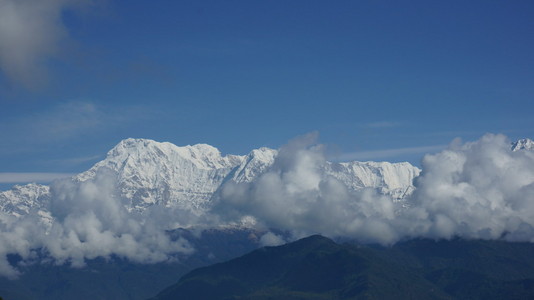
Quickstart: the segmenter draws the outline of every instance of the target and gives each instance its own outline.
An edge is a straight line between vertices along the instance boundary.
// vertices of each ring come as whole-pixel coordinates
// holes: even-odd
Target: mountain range
[[[221,155],[220,151],[214,147],[206,144],[179,147],[167,142],[162,143],[146,139],[127,139],[122,141],[109,151],[105,159],[95,164],[92,168],[69,179],[76,184],[93,180],[103,173],[111,173],[125,207],[129,212],[144,212],[148,207],[157,206],[182,209],[196,215],[201,215],[208,209],[214,196],[225,182],[244,183],[253,181],[273,165],[278,154],[277,150],[266,148],[255,149],[246,155]],[[395,199],[400,200],[413,191],[413,179],[420,174],[420,169],[406,162],[400,163],[378,162],[325,162],[322,172],[325,176],[330,175],[341,181],[351,190],[358,190],[364,188],[375,188],[384,194],[390,195]],[[0,211],[16,217],[29,214],[37,214],[46,225],[52,222],[53,216],[50,211],[51,190],[49,186],[32,183],[25,185],[16,185],[11,190],[0,192]]]
[[[145,299],[177,281],[180,276],[193,269],[233,258],[265,245],[278,245],[297,238],[298,230],[290,234],[272,227],[257,227],[250,223],[227,223],[223,220],[206,218],[212,211],[222,205],[220,199],[228,187],[249,191],[258,187],[253,184],[262,180],[261,188],[268,187],[280,175],[293,177],[302,165],[293,166],[284,174],[284,149],[277,150],[266,148],[255,149],[246,155],[223,155],[214,147],[203,144],[182,147],[145,139],[125,139],[109,151],[107,157],[88,170],[73,177],[56,181],[49,186],[33,183],[15,186],[7,191],[0,192],[0,254],[4,260],[0,260],[0,296],[12,295],[16,299]],[[319,163],[302,164],[315,169],[301,174],[336,179],[332,190],[328,180],[322,180],[320,184],[327,184],[312,194],[302,193],[295,196],[300,202],[291,203],[286,200],[273,205],[284,206],[274,212],[275,218],[289,204],[297,215],[309,196],[314,198],[326,191],[333,202],[323,203],[335,209],[337,195],[345,198],[339,216],[348,215],[347,221],[354,217],[351,213],[364,213],[355,221],[363,222],[378,213],[393,219],[395,211],[391,210],[390,200],[402,207],[416,190],[413,182],[421,178],[421,169],[407,163],[371,162],[328,162],[319,157]],[[534,142],[528,138],[503,146],[507,151],[534,150]],[[298,180],[289,179],[286,187],[290,196],[295,184],[308,184],[306,175]],[[308,152],[295,152],[291,162],[316,158]],[[315,212],[329,222],[339,223],[339,219],[330,218],[322,206]],[[370,230],[381,230],[381,222],[370,222]],[[511,283],[501,282],[497,284],[516,286],[524,279]],[[367,197],[362,191],[376,193],[380,197]],[[453,276],[456,270],[445,270],[443,276]],[[382,201],[376,206],[367,206],[366,201]],[[353,199],[362,199],[355,208],[350,206]],[[345,192],[358,194],[355,198],[343,196]],[[437,215],[437,222],[448,221],[441,215]],[[520,152],[521,156],[531,156],[531,152]],[[494,282],[484,276],[483,281]],[[382,231],[373,231],[378,237]],[[260,201],[249,205],[262,205]],[[264,208],[260,206],[257,211],[263,212]],[[451,294],[444,289],[445,297]],[[273,188],[266,193],[277,192]]]
[[[204,144],[180,147],[145,139],[125,139],[109,151],[106,158],[88,170],[70,178],[59,180],[49,186],[33,183],[15,186],[9,190],[0,192],[0,225],[19,231],[36,220],[45,231],[34,236],[25,236],[23,242],[33,254],[24,259],[18,255],[19,249],[0,249],[7,256],[9,264],[16,267],[20,273],[15,281],[0,276],[0,293],[5,297],[11,295],[18,299],[72,299],[75,295],[79,299],[145,299],[174,282],[177,277],[194,268],[236,257],[265,244],[264,231],[252,228],[247,228],[247,224],[218,227],[210,231],[203,227],[201,233],[187,223],[187,216],[201,216],[209,210],[225,183],[252,183],[273,167],[280,151],[266,148],[255,149],[246,155],[223,155],[214,147]],[[128,222],[144,222],[145,218],[135,218],[161,209],[185,212],[186,218],[181,219],[178,226],[166,228],[173,241],[183,236],[195,252],[186,255],[176,254],[166,260],[150,264],[139,263],[129,260],[127,255],[96,257],[90,251],[83,260],[84,268],[72,268],[70,257],[66,262],[59,260],[64,252],[56,253],[53,260],[48,259],[49,248],[60,246],[71,255],[75,255],[84,244],[84,223],[73,225],[66,220],[62,210],[67,209],[78,222],[87,216],[82,212],[94,210],[100,213],[98,222],[107,221],[108,201],[118,201],[127,214],[131,214],[133,218],[121,217]],[[389,195],[398,201],[413,191],[412,181],[421,171],[408,163],[366,162],[325,162],[320,165],[323,176],[333,176],[354,191],[364,188],[375,188],[381,193]],[[72,234],[70,226],[77,226],[75,234],[82,244],[75,244],[69,249],[70,236],[59,236],[43,249],[30,250],[34,247],[42,247],[44,243],[30,244],[36,239],[58,231]],[[105,233],[112,229],[115,238],[134,233],[113,226],[120,214],[109,216],[111,224],[103,228],[97,223],[94,228]],[[97,238],[92,245],[100,247],[103,235]],[[23,241],[14,235],[14,245]],[[145,237],[139,235],[138,239],[142,245]],[[111,197],[107,188],[108,184],[112,186]],[[103,288],[91,288],[94,284]],[[78,215],[76,205],[81,210]],[[158,218],[150,215],[149,219]]]

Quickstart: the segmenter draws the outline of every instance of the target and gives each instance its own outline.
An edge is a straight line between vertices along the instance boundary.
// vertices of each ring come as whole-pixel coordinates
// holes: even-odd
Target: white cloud
[[[269,231],[263,235],[261,237],[259,241],[260,245],[263,246],[278,246],[286,243],[286,242],[282,236],[273,233]]]
[[[85,0],[0,0],[0,70],[12,81],[30,88],[41,85],[46,79],[46,60],[58,54],[61,41],[68,37],[68,33],[61,19],[61,14],[65,9],[79,7],[79,4],[90,2]]]
[[[504,235],[507,239],[534,241],[534,151],[511,151],[510,142],[505,136],[488,134],[477,141],[463,144],[458,141],[452,143],[449,149],[433,155],[427,155],[423,160],[423,173],[416,181],[417,189],[413,196],[412,206],[422,210],[428,215],[424,234],[437,237],[449,237],[453,235],[480,238],[498,238]]]
[[[239,183],[229,182],[224,185],[213,212],[224,219],[238,220],[245,216],[253,216],[261,226],[291,231],[294,237],[317,233],[333,236],[356,236],[365,241],[391,243],[398,239],[399,235],[391,221],[394,217],[396,208],[391,199],[377,194],[375,190],[367,189],[353,193],[341,182],[321,171],[326,161],[320,146],[316,144],[316,135],[308,135],[295,139],[281,149],[272,168],[260,176],[256,181],[249,183]]]
[[[67,140],[86,135],[95,134],[111,128],[119,128],[134,121],[142,121],[153,116],[154,110],[150,108],[134,106],[114,106],[110,107],[96,104],[90,101],[72,101],[58,104],[46,110],[12,117],[7,119],[0,120],[0,128],[10,129],[0,131],[0,138],[4,143],[0,149],[0,153],[9,154],[21,152],[28,152],[37,151],[43,146],[50,145]]]
[[[474,238],[496,239],[503,237],[510,240],[534,241],[534,151],[511,152],[509,141],[504,136],[488,134],[477,141],[463,144],[455,140],[447,149],[435,154],[424,156],[422,174],[416,180],[417,191],[406,200],[407,207],[371,189],[352,192],[341,182],[320,172],[325,159],[313,140],[308,137],[295,140],[281,150],[281,155],[272,168],[253,182],[236,184],[228,181],[222,189],[218,202],[213,212],[223,218],[238,220],[244,216],[252,217],[264,227],[290,231],[296,237],[316,233],[354,238],[364,242],[393,243],[403,238],[414,237],[449,238],[455,236]]]
[[[47,162],[55,164],[58,164],[66,166],[70,166],[77,165],[88,162],[95,162],[103,157],[101,156],[103,155],[93,155],[89,156],[79,157],[67,158],[61,159],[47,160]]]
[[[65,178],[75,175],[71,173],[41,173],[37,172],[27,173],[12,173],[4,172],[0,174],[0,183],[26,183],[33,182],[48,183],[58,179]]]
[[[42,144],[53,143],[67,139],[89,131],[101,128],[109,122],[111,118],[102,108],[90,102],[67,102],[52,107],[47,110],[6,119],[0,121],[0,128],[8,128],[11,130],[6,130],[0,133],[0,138],[5,141],[5,146],[0,151],[5,153],[12,151],[16,152],[21,151],[28,150]]]
[[[76,267],[84,266],[85,260],[100,257],[108,257],[112,254],[140,263],[151,263],[165,261],[174,259],[172,255],[177,253],[188,254],[194,250],[184,238],[171,239],[165,231],[175,213],[168,210],[165,214],[159,211],[144,215],[128,212],[123,201],[116,193],[117,189],[113,174],[103,172],[96,175],[94,180],[78,183],[68,179],[57,181],[51,185],[51,193],[49,209],[55,220],[50,224],[44,224],[36,214],[30,214],[17,218],[0,213],[0,274],[12,278],[18,275],[18,270],[8,263],[6,255],[10,253],[18,253],[25,262],[36,257],[36,250],[41,249],[52,262],[59,264],[68,263]]]

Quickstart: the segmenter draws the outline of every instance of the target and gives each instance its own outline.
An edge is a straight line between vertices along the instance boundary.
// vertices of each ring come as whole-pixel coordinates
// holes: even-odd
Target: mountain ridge
[[[534,142],[533,140],[528,138],[524,138],[512,143],[512,151],[525,150],[534,150]]]
[[[450,235],[433,232],[433,228],[424,227],[420,234],[407,231],[403,226],[439,224],[438,229],[448,228],[457,219],[446,219],[440,210],[432,212],[434,201],[422,210],[408,206],[416,201],[432,197],[435,185],[423,185],[418,180],[416,193],[406,198],[414,190],[412,177],[425,180],[428,176],[415,177],[420,170],[408,164],[376,162],[327,162],[319,146],[307,144],[292,150],[284,147],[279,150],[260,148],[242,156],[223,155],[216,149],[208,145],[178,147],[171,144],[139,139],[128,139],[118,144],[107,157],[79,179],[60,180],[49,187],[35,184],[20,186],[0,194],[0,226],[4,228],[0,237],[0,273],[6,281],[19,275],[28,280],[33,270],[49,271],[45,263],[58,264],[58,269],[69,270],[70,266],[79,267],[96,259],[107,260],[116,257],[136,263],[149,264],[185,257],[191,262],[207,262],[226,253],[226,246],[214,253],[211,245],[189,244],[200,234],[212,229],[218,232],[213,242],[219,241],[219,235],[235,230],[245,233],[241,237],[255,245],[279,245],[311,233],[321,233],[331,237],[351,237],[358,241],[388,245],[416,236],[450,238],[463,232],[452,230]],[[479,142],[466,144],[460,151],[450,149],[427,157],[446,156],[433,166],[440,172],[451,163],[447,158],[453,153],[465,158],[466,151],[478,163],[479,153],[483,153],[481,170],[474,169],[484,180],[488,175],[486,165],[492,166],[490,158],[498,157],[497,162],[511,161],[515,167],[504,170],[502,165],[495,169],[500,172],[491,178],[502,181],[508,169],[519,169],[518,175],[511,178],[521,180],[521,174],[531,174],[529,167],[534,152],[511,149],[511,143],[502,136],[487,135]],[[528,214],[523,215],[520,202],[515,219],[504,215],[504,220],[524,220],[518,228],[510,227],[512,238],[504,231],[492,238],[524,241],[530,236]],[[463,188],[462,172],[446,172],[455,176],[452,187]],[[463,237],[489,238],[483,235],[468,233]],[[472,228],[494,228],[484,222]],[[487,191],[487,185],[478,186],[471,181],[472,186]],[[44,266],[34,259],[43,254]],[[200,256],[191,255],[193,250],[202,252]],[[425,164],[426,173],[434,171]],[[522,188],[522,180],[513,186]],[[456,201],[445,197],[446,203]],[[426,218],[418,223],[417,216]],[[454,248],[448,248],[447,252],[454,253]],[[481,201],[487,193],[480,193]],[[140,268],[140,273],[151,268]],[[14,198],[11,202],[2,197]],[[25,268],[33,263],[35,268]],[[56,283],[64,282],[58,277]],[[449,270],[445,274],[455,274]]]
[[[318,234],[282,246],[261,248],[232,260],[196,269],[181,277],[177,283],[166,288],[151,300],[190,299],[247,299],[251,300],[280,299],[505,299],[529,299],[534,296],[534,261],[531,254],[534,250],[533,243],[513,243],[501,241],[467,240],[462,239],[442,240],[418,239],[403,241],[391,247],[354,244],[339,244]]]
[[[88,170],[67,179],[77,184],[93,180],[102,172],[112,173],[118,189],[119,196],[125,200],[128,211],[141,213],[155,205],[165,207],[176,207],[201,216],[206,210],[212,198],[225,182],[245,183],[252,182],[273,166],[279,151],[265,147],[254,149],[246,155],[222,155],[218,149],[207,144],[188,145],[180,147],[168,142],[157,142],[153,140],[129,138],[121,141],[107,153],[106,158],[98,162]],[[377,189],[382,193],[391,195],[396,199],[400,199],[413,190],[412,180],[419,174],[420,170],[408,163],[370,162],[325,162],[322,176],[331,176],[341,181],[351,190],[357,190],[368,187]],[[48,220],[51,215],[46,206],[51,196],[49,187],[44,185],[30,184],[15,187],[11,190],[0,192],[0,210],[17,217],[28,213],[36,207]]]

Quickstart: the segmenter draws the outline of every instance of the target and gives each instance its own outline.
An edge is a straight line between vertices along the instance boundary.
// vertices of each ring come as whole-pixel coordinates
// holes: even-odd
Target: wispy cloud
[[[386,121],[379,121],[375,122],[372,122],[364,124],[362,127],[369,128],[379,129],[380,128],[392,128],[402,126],[402,123],[400,122]]]
[[[47,161],[51,163],[58,164],[68,166],[78,165],[84,163],[94,161],[98,159],[102,158],[102,155],[91,155],[93,156],[78,157],[61,159],[49,160]]]
[[[0,71],[14,83],[22,85],[27,88],[34,88],[46,82],[46,60],[59,54],[60,42],[68,37],[68,32],[61,20],[61,15],[64,10],[81,7],[80,4],[92,2],[88,0],[0,0]]]
[[[6,147],[2,147],[1,152],[8,153],[14,151],[28,151],[25,148],[37,147],[44,144],[57,142],[83,133],[88,131],[97,129],[103,126],[106,122],[107,117],[105,112],[101,108],[90,102],[67,102],[51,108],[47,110],[18,116],[0,121],[0,128],[9,129],[0,132],[0,137],[5,143]]]
[[[0,120],[0,139],[5,143],[0,149],[0,153],[8,154],[9,153],[34,151],[42,146],[68,140],[76,137],[98,133],[109,128],[116,128],[132,122],[150,118],[152,109],[133,106],[101,106],[89,101],[75,101],[58,104],[46,110],[15,116],[9,119]]]
[[[22,173],[18,172],[16,173],[0,173],[0,183],[28,183],[32,182],[47,183],[51,182],[57,179],[66,178],[75,175],[71,173],[46,173],[34,172]]]
[[[430,146],[409,147],[403,148],[383,149],[377,150],[363,151],[351,152],[342,154],[337,157],[337,160],[341,161],[358,160],[364,160],[383,159],[395,157],[402,155],[418,154],[422,154],[436,152],[445,149],[448,145],[432,145]]]

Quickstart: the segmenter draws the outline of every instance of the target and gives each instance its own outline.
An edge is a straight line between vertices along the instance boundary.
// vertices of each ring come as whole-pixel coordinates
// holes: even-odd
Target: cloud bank
[[[151,263],[172,260],[175,253],[188,254],[194,251],[188,242],[181,237],[172,239],[165,231],[168,224],[167,215],[158,212],[150,213],[144,216],[127,211],[125,203],[117,196],[114,178],[112,174],[104,172],[97,175],[94,180],[81,183],[76,183],[70,180],[61,180],[52,184],[49,207],[51,214],[50,224],[43,224],[38,211],[19,218],[0,214],[0,274],[14,279],[19,273],[7,260],[6,255],[15,253],[20,255],[25,263],[38,258],[38,251],[42,251],[51,263],[61,264],[68,263],[75,267],[82,267],[86,259],[92,259],[98,257],[109,257],[113,254],[140,263]]]
[[[282,147],[272,167],[251,182],[243,183],[227,181],[213,198],[211,209],[203,216],[194,216],[190,212],[154,207],[143,214],[127,211],[128,204],[117,195],[114,176],[104,172],[91,181],[77,183],[67,180],[55,182],[51,187],[49,224],[42,224],[38,211],[19,218],[0,214],[0,275],[15,277],[18,271],[7,262],[6,254],[18,253],[26,263],[36,259],[38,248],[53,263],[69,263],[75,266],[82,266],[85,260],[101,256],[108,257],[113,254],[138,262],[147,263],[169,260],[177,253],[190,253],[194,251],[185,239],[172,239],[165,233],[166,229],[190,225],[213,226],[235,223],[245,223],[263,230],[273,228],[278,233],[287,231],[292,239],[315,233],[389,245],[401,240],[417,237],[438,238],[460,237],[534,242],[534,151],[525,150],[515,151],[510,150],[510,142],[505,136],[489,134],[474,142],[453,141],[447,149],[423,158],[421,175],[416,178],[414,193],[400,202],[369,188],[357,191],[350,190],[341,182],[322,171],[326,163],[323,147],[317,141],[317,133],[294,139]],[[260,237],[260,245],[277,245],[285,242],[289,236],[268,232]]]
[[[258,221],[260,226],[291,231],[295,237],[316,233],[332,236],[357,237],[365,241],[376,241],[389,244],[400,237],[395,227],[396,211],[401,208],[389,198],[379,194],[373,189],[366,189],[353,193],[340,181],[321,172],[326,162],[322,147],[317,144],[317,134],[310,134],[296,139],[280,149],[279,154],[272,168],[260,176],[256,181],[249,183],[240,183],[228,182],[222,189],[214,211],[218,216],[233,219],[252,217]]]
[[[490,239],[502,238],[514,241],[534,241],[534,151],[511,151],[510,142],[505,136],[488,134],[477,141],[465,143],[454,141],[445,151],[425,156],[422,163],[422,173],[416,180],[416,192],[402,202],[397,202],[371,189],[365,189],[355,192],[351,191],[339,181],[320,172],[326,160],[313,135],[296,139],[281,149],[280,155],[272,169],[262,175],[255,182],[238,184],[230,182],[223,187],[214,213],[230,219],[252,217],[265,226],[290,231],[297,237],[313,233],[354,238],[364,242],[376,242],[384,244],[392,244],[402,239],[414,237],[449,238],[455,236]]]
[[[417,222],[421,224],[422,233],[415,230],[415,234],[423,234],[428,236],[448,238],[456,235],[464,237],[491,239],[503,237],[509,240],[534,242],[534,151],[523,150],[511,151],[510,142],[505,136],[487,134],[477,141],[463,144],[455,140],[448,149],[434,155],[425,156],[422,163],[423,169],[422,175],[416,181],[416,191],[411,200],[412,211],[418,211],[421,217]]]

